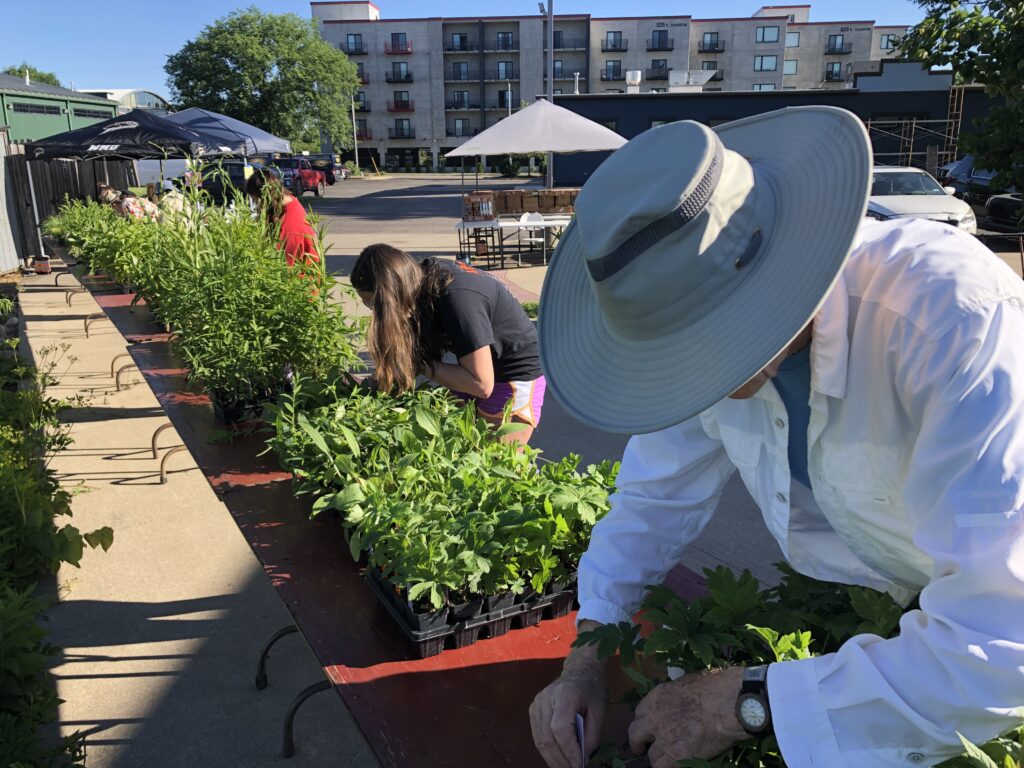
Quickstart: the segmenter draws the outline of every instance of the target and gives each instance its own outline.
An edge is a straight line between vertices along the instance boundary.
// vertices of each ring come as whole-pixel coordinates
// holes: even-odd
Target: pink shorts
[[[482,415],[496,419],[501,417],[507,404],[511,401],[510,413],[512,418],[537,427],[540,421],[546,387],[545,377],[541,376],[535,380],[527,381],[496,382],[491,395],[485,399],[476,399],[477,410]],[[460,393],[460,396],[467,400],[472,399]]]

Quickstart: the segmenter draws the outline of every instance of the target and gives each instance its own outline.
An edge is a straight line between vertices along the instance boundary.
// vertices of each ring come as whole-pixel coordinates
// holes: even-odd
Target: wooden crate
[[[523,190],[509,190],[504,193],[505,197],[504,206],[504,213],[511,214],[521,214],[523,211]]]
[[[522,191],[522,212],[537,212],[539,209],[539,197],[537,191]]]
[[[552,213],[557,203],[557,197],[554,191],[543,191],[538,194],[538,211],[542,213]]]
[[[488,191],[471,192],[463,196],[463,219],[467,221],[485,221],[494,219],[497,215],[496,210],[494,192]]]

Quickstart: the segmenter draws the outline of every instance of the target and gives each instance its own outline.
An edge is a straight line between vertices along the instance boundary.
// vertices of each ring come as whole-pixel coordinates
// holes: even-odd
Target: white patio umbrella
[[[626,143],[626,139],[606,127],[564,108],[540,99],[529,106],[502,120],[473,137],[457,148],[447,153],[446,157],[460,157],[484,155],[525,154],[536,152],[567,153],[614,150]]]

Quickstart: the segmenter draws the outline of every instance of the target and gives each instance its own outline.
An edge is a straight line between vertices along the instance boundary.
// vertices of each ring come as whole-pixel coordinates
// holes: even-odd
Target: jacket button
[[[781,492],[777,492],[776,497],[778,501],[782,502],[786,502],[787,498],[785,494]]]
[[[917,752],[913,752],[908,755],[908,760],[913,763],[920,763],[924,761],[925,757],[922,753]]]
[[[785,427],[785,423],[783,419],[779,418],[776,418],[774,423],[777,428],[781,429]]]

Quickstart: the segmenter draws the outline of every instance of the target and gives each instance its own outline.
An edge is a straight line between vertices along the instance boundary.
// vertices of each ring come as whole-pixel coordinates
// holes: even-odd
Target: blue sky
[[[26,61],[41,69],[55,71],[65,84],[73,83],[76,88],[146,88],[166,95],[164,59],[200,32],[202,28],[247,3],[236,0],[131,0],[126,3],[99,3],[76,0],[37,0],[3,3],[3,35],[0,41],[0,68]],[[626,4],[619,0],[555,0],[555,13],[588,13],[598,16],[689,14],[698,17],[749,16],[758,8],[758,0],[724,0],[684,2],[677,0],[647,0]],[[471,0],[375,0],[385,18],[511,14],[536,14],[537,0],[505,0],[494,4]],[[924,16],[919,6],[908,0],[820,0],[812,2],[811,20],[873,19],[880,24],[913,24]],[[303,0],[263,0],[254,4],[265,12],[292,12],[308,18],[310,5]],[[766,0],[765,4],[781,4],[784,0]]]

